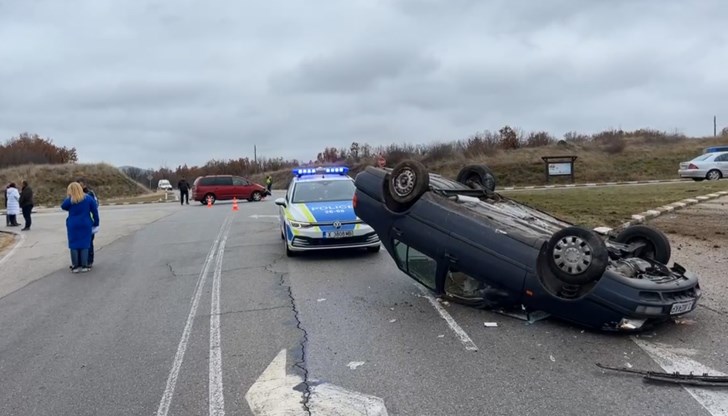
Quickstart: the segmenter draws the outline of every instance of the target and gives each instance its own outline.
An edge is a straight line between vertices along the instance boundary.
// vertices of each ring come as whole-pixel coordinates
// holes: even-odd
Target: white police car
[[[289,257],[301,251],[346,248],[365,248],[373,253],[380,250],[380,239],[371,227],[359,219],[354,212],[352,202],[355,190],[354,180],[347,175],[348,167],[321,167],[319,168],[301,168],[293,169],[293,177],[285,197],[276,199],[275,203],[280,206],[279,210],[281,238],[285,241],[286,253]]]

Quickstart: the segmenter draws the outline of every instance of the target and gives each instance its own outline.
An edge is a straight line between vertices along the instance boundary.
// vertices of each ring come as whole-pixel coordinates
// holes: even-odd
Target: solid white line
[[[426,298],[440,315],[448,324],[451,329],[459,338],[467,350],[473,351],[477,351],[478,348],[467,334],[444,308],[438,303],[436,299],[427,292],[420,284],[413,282],[420,290]]]
[[[227,227],[229,216],[223,223],[213,244],[205,260],[196,286],[187,320],[175,355],[173,363],[167,382],[157,413],[158,416],[166,416],[168,412],[174,392],[179,373],[184,357],[191,332],[192,325],[195,317],[206,278],[209,273],[209,269],[218,247],[222,235]]]
[[[708,367],[694,360],[680,355],[654,344],[643,341],[634,337],[631,339],[659,365],[667,372],[679,372],[682,374],[702,374],[707,373],[711,375],[724,376],[727,375]],[[685,390],[702,406],[712,415],[716,416],[728,414],[728,393],[714,389],[684,386]]]
[[[15,252],[23,243],[26,237],[22,234],[16,233],[11,233],[9,234],[15,235],[19,237],[20,241],[18,241],[10,251],[1,259],[0,260],[0,265],[1,265],[10,258],[12,257],[12,256]]]
[[[213,283],[211,299],[210,326],[209,378],[209,415],[225,416],[224,403],[224,397],[222,373],[221,335],[220,324],[220,288],[224,253],[227,239],[231,227],[228,226],[223,237],[218,250],[215,268],[213,276]]]

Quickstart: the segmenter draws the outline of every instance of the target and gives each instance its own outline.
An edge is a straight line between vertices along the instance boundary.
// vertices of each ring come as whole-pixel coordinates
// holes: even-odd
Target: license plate
[[[350,237],[354,235],[353,231],[329,231],[331,232],[326,232],[325,237],[328,238],[339,238]]]
[[[677,314],[690,311],[693,307],[694,301],[690,301],[688,302],[682,302],[673,304],[671,308],[670,314]]]

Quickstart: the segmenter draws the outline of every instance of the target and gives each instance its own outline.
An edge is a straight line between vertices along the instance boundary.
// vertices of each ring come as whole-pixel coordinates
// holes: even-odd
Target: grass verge
[[[99,200],[101,204],[118,203],[147,203],[164,201],[165,196],[164,192],[156,192],[154,193],[141,195],[116,198],[100,198]],[[174,201],[174,196],[170,195],[169,197],[169,201]]]
[[[615,227],[631,219],[632,215],[685,199],[720,191],[728,191],[728,180],[704,183],[691,182],[603,187],[575,188],[526,191],[500,191],[501,194],[514,200],[544,211],[564,220],[589,227],[606,226]]]
[[[9,248],[12,244],[13,243],[15,238],[14,234],[4,232],[0,232],[0,254],[5,252],[5,250]]]

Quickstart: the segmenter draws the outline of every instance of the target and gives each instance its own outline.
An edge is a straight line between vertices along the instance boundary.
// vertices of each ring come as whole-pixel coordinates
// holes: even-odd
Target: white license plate
[[[695,301],[691,301],[687,302],[682,302],[673,304],[671,308],[670,314],[677,314],[685,312],[692,310],[693,305]]]
[[[354,231],[330,231],[325,234],[326,238],[339,238],[350,237],[354,235]]]

